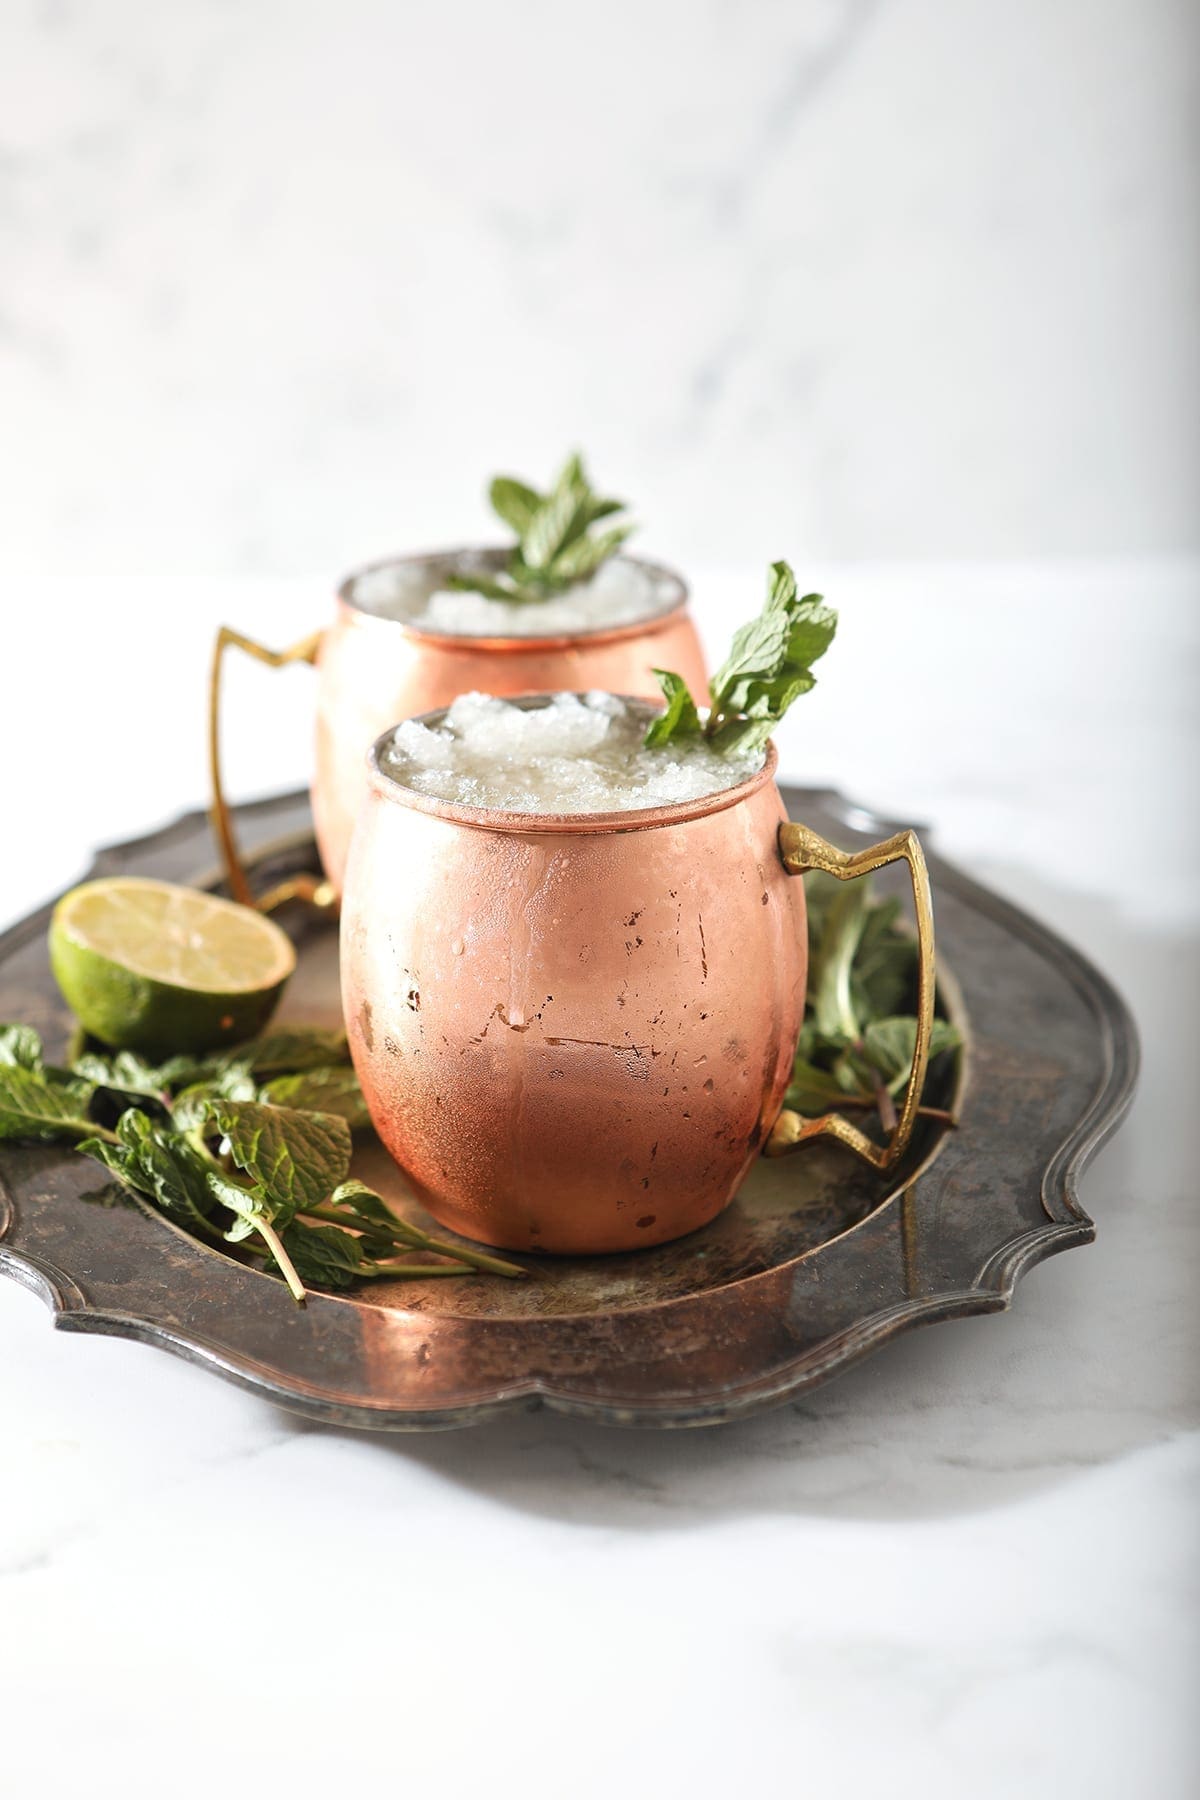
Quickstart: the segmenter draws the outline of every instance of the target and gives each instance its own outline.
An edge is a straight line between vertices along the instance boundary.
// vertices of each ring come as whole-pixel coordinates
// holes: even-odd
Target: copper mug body
[[[761,774],[738,787],[694,802],[617,815],[521,815],[443,804],[398,786],[371,757],[370,787],[353,841],[342,912],[342,992],[352,1055],[377,1131],[436,1218],[466,1236],[511,1249],[571,1253],[620,1251],[662,1243],[704,1224],[728,1203],[780,1110],[803,1014],[807,956],[803,884],[787,874],[776,844],[785,809],[774,784],[774,750]]]
[[[373,740],[399,720],[449,705],[456,696],[474,689],[504,697],[543,691],[603,689],[643,697],[661,698],[652,668],[667,667],[683,674],[695,692],[704,692],[708,677],[684,582],[671,570],[630,558],[652,575],[662,595],[661,609],[642,621],[565,636],[484,638],[434,633],[366,609],[354,598],[359,577],[390,567],[423,565],[449,573],[469,557],[476,566],[502,566],[503,552],[456,551],[388,561],[355,572],[339,588],[333,623],[287,650],[274,653],[226,627],[218,634],[210,690],[210,754],[214,821],[233,897],[250,904],[256,901],[238,849],[223,790],[220,755],[220,671],[224,649],[234,646],[273,666],[304,660],[317,668],[315,751],[312,802],[318,848],[326,878],[321,897],[334,901],[342,889],[352,828],[366,789],[365,756]],[[256,900],[262,906],[292,894],[293,884]]]

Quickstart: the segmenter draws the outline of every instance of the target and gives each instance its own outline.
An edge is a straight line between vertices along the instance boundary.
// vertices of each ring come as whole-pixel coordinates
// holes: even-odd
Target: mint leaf
[[[246,1063],[260,1082],[278,1075],[350,1063],[347,1035],[341,1030],[299,1029],[290,1031],[278,1031],[247,1042],[225,1053],[222,1062],[223,1067],[232,1062]]]
[[[654,747],[665,745],[677,737],[695,737],[701,730],[701,720],[687,684],[681,676],[670,671],[654,669],[653,673],[661,686],[666,700],[665,711],[653,720],[647,731],[644,742],[647,746]]]
[[[351,1153],[350,1129],[344,1119],[330,1114],[304,1111],[257,1103],[218,1100],[207,1103],[206,1117],[227,1140],[234,1163],[260,1187],[266,1200],[277,1207],[299,1209],[322,1202],[347,1174]]]
[[[814,1116],[836,1108],[837,1104],[843,1097],[843,1090],[832,1074],[796,1055],[791,1081],[785,1094],[784,1105],[802,1113]]]
[[[365,1222],[381,1226],[389,1231],[398,1224],[402,1224],[386,1205],[380,1196],[355,1177],[340,1183],[329,1197],[332,1204],[350,1208]]]
[[[208,1083],[231,1095],[245,1070],[262,1080],[307,1069],[349,1064],[349,1053],[345,1032],[313,1028],[277,1031],[209,1055],[178,1054],[157,1065],[129,1051],[105,1052],[92,1050],[77,1056],[72,1066],[75,1073],[116,1092],[159,1098]]]
[[[43,1048],[40,1036],[33,1028],[19,1023],[0,1024],[0,1066],[17,1067],[35,1073],[40,1073],[43,1067]]]
[[[94,1084],[96,1100],[93,1113],[107,1124],[133,1106],[161,1116],[169,1110],[169,1094],[159,1071],[134,1053],[122,1051],[114,1054],[87,1053],[77,1057],[72,1065],[74,1074]]]
[[[725,724],[709,740],[713,748],[723,755],[730,757],[748,757],[764,752],[771,735],[773,722],[770,718],[761,720],[735,719]]]
[[[484,597],[512,604],[536,603],[547,596],[529,589],[519,589],[508,576],[493,577],[457,572],[447,576],[444,584],[448,589],[478,593]]]
[[[851,972],[852,1000],[856,1016],[870,1020],[901,1014],[914,997],[917,949],[915,939],[897,925],[901,904],[894,898],[871,906]]]
[[[497,476],[489,486],[489,499],[498,516],[514,532],[517,540],[502,572],[458,570],[447,577],[446,586],[512,604],[538,604],[589,577],[620,548],[635,527],[625,524],[591,536],[593,525],[625,510],[625,502],[597,495],[591,486],[578,454],[569,457],[545,495],[511,476]]]
[[[585,497],[586,487],[579,457],[573,454],[564,466],[551,492],[540,501],[520,539],[521,560],[528,571],[541,573],[546,571],[559,553],[586,527]]]
[[[87,1114],[92,1091],[88,1083],[57,1081],[23,1066],[0,1064],[0,1140],[69,1141],[95,1134],[96,1126]]]
[[[728,657],[709,684],[714,707],[737,711],[741,710],[740,686],[752,679],[770,679],[779,674],[786,659],[789,634],[789,620],[786,611],[770,609],[741,627],[735,632]]]
[[[180,1133],[157,1126],[142,1113],[132,1108],[117,1121],[117,1144],[93,1137],[80,1143],[78,1149],[100,1162],[126,1186],[154,1201],[163,1211],[188,1228],[210,1239],[221,1236],[221,1230],[212,1217],[214,1206],[208,1189],[206,1161]]]
[[[351,1179],[341,1184],[331,1196],[330,1206],[338,1208],[339,1221],[364,1231],[363,1246],[369,1245],[373,1256],[400,1243],[428,1252],[433,1252],[469,1267],[510,1278],[521,1278],[527,1272],[519,1266],[475,1248],[435,1239],[409,1221],[390,1212],[378,1195],[357,1180]],[[387,1274],[391,1272],[384,1262],[377,1267],[363,1273]],[[329,1208],[319,1211],[323,1220],[330,1217]]]
[[[233,1223],[223,1227],[222,1234],[225,1241],[235,1244],[243,1243],[257,1233],[265,1236],[265,1228],[284,1228],[293,1221],[296,1209],[295,1204],[271,1199],[259,1183],[241,1183],[211,1161],[205,1169],[206,1190],[210,1201],[234,1215]]]
[[[589,577],[618,550],[622,543],[633,533],[634,527],[625,525],[594,537],[579,536],[558,554],[554,562],[554,578],[559,581],[574,582]]]
[[[124,1051],[111,1055],[89,1053],[79,1056],[72,1067],[95,1082],[97,1097],[123,1112],[132,1105],[159,1115],[169,1112],[178,1128],[188,1130],[203,1121],[205,1103],[209,1098],[257,1099],[259,1087],[251,1075],[249,1061],[231,1060],[233,1053],[224,1051],[219,1058],[180,1056],[160,1065],[150,1064],[131,1052]],[[178,1089],[173,1099],[171,1089]]]
[[[357,1280],[374,1273],[373,1260],[361,1240],[336,1226],[292,1223],[281,1232],[283,1245],[302,1281],[337,1291],[351,1287]]]
[[[817,1031],[833,1039],[856,1040],[861,1029],[855,1010],[851,985],[852,967],[864,932],[871,903],[869,887],[860,881],[845,885],[829,909],[815,964],[810,972],[809,995]]]
[[[585,503],[585,509],[588,526],[601,519],[626,510],[626,503],[616,499],[599,499],[590,494]],[[624,529],[624,535],[629,535],[636,527],[631,526]]]
[[[837,615],[816,593],[797,598],[797,585],[790,565],[781,561],[769,566],[766,599],[760,614],[736,630],[727,657],[710,682],[711,709],[701,729],[715,750],[726,757],[746,756],[763,751],[774,726],[796,700],[816,684],[810,665],[826,652],[836,631]],[[644,742],[652,748],[695,733],[697,726],[685,711],[671,709],[672,688],[661,671],[655,671],[668,698],[668,709],[650,724]]]
[[[171,1110],[174,1123],[180,1130],[191,1131],[201,1127],[207,1119],[209,1103],[221,1100],[254,1101],[260,1098],[259,1086],[250,1071],[249,1063],[238,1061],[214,1071],[211,1079],[200,1081],[182,1089],[175,1098]]]
[[[821,935],[830,908],[843,890],[843,884],[831,875],[819,870],[810,870],[803,875],[807,917],[810,958],[810,969],[818,954]]]
[[[893,1093],[901,1092],[909,1079],[916,1044],[916,1019],[900,1016],[873,1021],[867,1026],[864,1034],[861,1054],[868,1065],[876,1070]],[[946,1050],[958,1048],[961,1043],[961,1034],[947,1021],[939,1018],[933,1021],[929,1054],[931,1060]]]
[[[133,1052],[124,1050],[111,1054],[92,1052],[85,1053],[76,1058],[72,1066],[75,1073],[101,1086],[119,1091],[161,1097],[165,1084],[157,1068]]]
[[[499,476],[492,481],[489,490],[489,498],[493,509],[503,522],[509,525],[520,540],[529,527],[541,503],[541,498],[534,489],[514,478]]]
[[[274,1078],[261,1091],[261,1098],[271,1105],[337,1115],[344,1118],[352,1131],[369,1128],[371,1121],[356,1074],[352,1068],[325,1068]]]
[[[821,596],[813,594],[805,597],[788,610],[791,623],[787,646],[787,663],[806,669],[827,652],[836,633],[837,623],[836,611],[824,603]]]
[[[374,1255],[386,1253],[398,1243],[423,1248],[427,1235],[393,1213],[378,1194],[354,1178],[340,1184],[330,1196],[329,1205],[337,1209],[344,1224],[364,1234],[364,1241],[369,1241]]]
[[[793,571],[786,561],[780,560],[769,565],[768,574],[766,610],[784,609],[789,609],[796,599],[797,585]]]
[[[737,684],[737,711],[749,719],[764,719],[770,722],[776,722],[799,696],[809,691],[815,684],[815,679],[808,670],[792,670],[768,679],[747,679]],[[721,727],[714,736],[714,744],[720,739]]]

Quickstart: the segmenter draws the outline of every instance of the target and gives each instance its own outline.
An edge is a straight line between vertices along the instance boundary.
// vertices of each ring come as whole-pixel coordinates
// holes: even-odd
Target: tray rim
[[[1050,1256],[1095,1238],[1095,1225],[1079,1202],[1078,1180],[1121,1123],[1133,1099],[1140,1063],[1139,1039],[1133,1015],[1115,986],[1090,959],[1042,922],[927,848],[930,871],[938,887],[955,891],[957,896],[1054,963],[1091,1010],[1099,1031],[1104,1071],[1088,1106],[1049,1157],[1041,1179],[1040,1198],[1046,1221],[999,1243],[980,1265],[970,1285],[891,1303],[811,1346],[766,1378],[758,1374],[690,1402],[594,1398],[563,1390],[545,1375],[521,1377],[445,1407],[422,1409],[289,1380],[268,1364],[205,1334],[144,1315],[93,1306],[73,1276],[45,1256],[7,1243],[13,1207],[0,1172],[0,1272],[36,1294],[50,1307],[55,1329],[116,1336],[157,1346],[294,1412],[331,1424],[402,1432],[453,1428],[538,1409],[620,1426],[677,1427],[724,1423],[772,1408],[849,1368],[901,1333],[923,1325],[1010,1309],[1021,1276]],[[197,832],[207,817],[203,809],[193,809],[149,832],[100,846],[80,881],[106,874],[114,860],[144,853]],[[888,835],[901,825],[825,786],[790,790],[820,804],[847,829]],[[58,896],[0,933],[0,963],[45,930]],[[290,790],[244,803],[236,810],[245,820],[305,802],[304,790]],[[311,836],[301,829],[276,841],[302,846]],[[903,1205],[902,1190],[883,1205]],[[928,827],[918,827],[928,844]]]

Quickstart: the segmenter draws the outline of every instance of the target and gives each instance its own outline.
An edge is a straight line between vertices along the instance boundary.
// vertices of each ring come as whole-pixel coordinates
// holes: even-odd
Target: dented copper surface
[[[394,783],[372,755],[370,787],[348,866],[342,923],[343,1000],[352,1053],[379,1134],[438,1220],[473,1238],[513,1249],[568,1253],[621,1251],[667,1242],[712,1220],[731,1198],[779,1112],[803,1015],[807,954],[803,882],[787,875],[776,843],[783,812],[772,747],[761,772],[734,788],[685,803],[614,815],[521,815],[442,804]]]

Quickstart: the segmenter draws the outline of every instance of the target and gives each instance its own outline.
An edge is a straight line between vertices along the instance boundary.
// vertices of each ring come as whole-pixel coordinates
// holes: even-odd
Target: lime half
[[[87,1031],[108,1044],[162,1059],[174,1053],[198,1053],[253,1036],[268,1020],[296,963],[292,943],[277,925],[250,908],[199,891],[151,879],[116,877],[88,882],[67,893],[54,909],[49,932],[50,961],[64,998]]]

